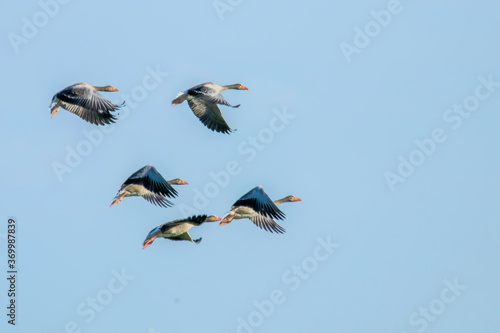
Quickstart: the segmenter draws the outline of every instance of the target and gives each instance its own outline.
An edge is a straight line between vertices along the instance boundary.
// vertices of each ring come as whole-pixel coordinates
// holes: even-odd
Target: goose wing
[[[262,229],[263,229],[270,232],[274,232],[282,234],[286,232],[284,228],[282,227],[275,221],[271,218],[260,215],[257,216],[249,218],[253,223]]]
[[[164,233],[168,230],[177,226],[181,225],[185,223],[188,223],[194,226],[198,226],[205,222],[207,215],[196,215],[198,216],[193,216],[191,217],[174,220],[170,222],[166,223],[159,227],[161,232],[162,233]]]
[[[194,243],[198,244],[200,243],[202,239],[201,237],[198,239],[193,240],[188,232],[186,232],[177,236],[171,237],[166,237],[169,239],[176,241],[182,241],[182,240],[194,242]]]
[[[189,106],[193,112],[199,119],[204,125],[213,131],[220,132],[226,134],[233,132],[222,116],[221,112],[217,104],[205,101],[201,99],[197,98],[189,98],[188,101]]]

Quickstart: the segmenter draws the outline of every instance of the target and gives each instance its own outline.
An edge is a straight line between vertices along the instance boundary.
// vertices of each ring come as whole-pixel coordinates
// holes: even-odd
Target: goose
[[[241,84],[234,84],[222,86],[216,84],[212,82],[207,82],[193,87],[183,92],[180,92],[172,102],[172,106],[178,105],[185,100],[187,100],[189,106],[193,112],[205,126],[214,131],[226,134],[230,134],[233,130],[228,125],[222,116],[221,112],[217,104],[220,104],[236,108],[240,106],[239,104],[234,106],[228,103],[221,94],[222,91],[229,89],[244,90],[248,90],[248,88]]]
[[[206,215],[199,215],[181,219],[177,219],[154,228],[149,233],[143,243],[143,249],[151,245],[156,238],[160,237],[173,240],[184,240],[193,242],[198,245],[202,239],[201,237],[197,239],[193,240],[187,231],[196,226],[198,226],[205,222],[213,222],[222,220],[220,217],[213,215],[208,216]]]
[[[155,167],[151,165],[147,165],[134,173],[122,184],[111,205],[111,207],[121,202],[124,197],[135,196],[141,196],[151,203],[163,207],[169,207],[173,205],[166,197],[173,198],[177,196],[177,191],[170,185],[185,185],[189,183],[179,178],[168,181],[164,179]]]
[[[110,85],[104,86],[93,86],[89,84],[81,82],[67,87],[60,91],[54,95],[50,106],[51,118],[57,113],[60,107],[64,108],[68,111],[77,115],[88,122],[97,125],[104,125],[116,122],[116,116],[109,112],[115,111],[122,107],[125,103],[117,105],[104,98],[98,91],[118,91],[118,89]]]
[[[284,233],[285,229],[280,226],[274,219],[283,220],[285,214],[276,206],[285,202],[301,201],[302,200],[292,195],[291,195],[273,202],[265,192],[262,186],[257,186],[244,195],[234,203],[229,212],[224,215],[220,224],[221,225],[229,224],[234,219],[239,219],[248,218],[259,227],[270,232]]]

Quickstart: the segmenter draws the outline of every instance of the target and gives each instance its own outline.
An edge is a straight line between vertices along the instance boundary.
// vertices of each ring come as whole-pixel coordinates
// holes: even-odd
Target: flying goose
[[[265,192],[261,186],[257,186],[244,195],[234,203],[229,212],[224,215],[220,224],[221,225],[229,224],[234,219],[239,219],[248,218],[259,227],[270,232],[284,233],[285,229],[280,226],[274,219],[282,220],[286,216],[276,205],[286,202],[299,201],[302,200],[294,196],[288,196],[282,199],[276,200],[274,203]]]
[[[125,104],[117,105],[104,98],[98,91],[119,91],[111,85],[103,86],[93,86],[82,82],[67,87],[60,91],[54,95],[50,106],[51,118],[57,113],[60,107],[64,108],[68,111],[77,115],[88,122],[97,125],[104,125],[114,123],[116,119],[115,115],[111,114],[111,111],[116,111]]]
[[[169,207],[173,205],[166,197],[173,198],[177,196],[177,191],[170,185],[184,185],[189,183],[179,178],[168,181],[164,179],[155,167],[151,165],[147,165],[134,173],[122,184],[111,205],[111,207],[121,202],[124,197],[135,196],[141,196],[151,203],[163,207]]]
[[[234,84],[222,86],[216,84],[212,82],[208,82],[193,87],[183,92],[180,92],[172,102],[172,106],[182,103],[185,99],[193,112],[205,126],[214,131],[227,134],[233,131],[228,125],[222,116],[221,112],[217,104],[225,105],[235,108],[239,107],[241,105],[230,105],[221,94],[222,91],[229,89],[243,90],[247,90],[249,89],[241,84]]]
[[[160,237],[173,240],[184,240],[193,242],[197,244],[201,242],[202,238],[197,239],[193,240],[187,231],[196,226],[198,226],[205,222],[212,222],[219,221],[222,219],[214,215],[206,216],[208,215],[199,215],[181,219],[177,219],[154,228],[149,233],[143,243],[143,250],[147,247],[152,244],[155,239]]]

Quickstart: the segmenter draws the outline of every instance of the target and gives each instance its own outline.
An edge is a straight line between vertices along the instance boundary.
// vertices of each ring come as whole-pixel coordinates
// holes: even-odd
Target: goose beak
[[[231,223],[232,219],[233,221],[234,216],[233,214],[233,216],[225,217],[222,219],[221,220],[221,221],[219,225],[220,226],[225,225]]]
[[[143,249],[147,248],[150,244],[152,244],[155,239],[158,236],[155,236],[151,238],[144,242],[143,247]]]
[[[249,90],[247,87],[242,85],[242,90]]]
[[[129,193],[128,191],[124,191],[118,198],[118,194],[117,196],[113,202],[112,203],[110,207],[111,207],[121,202],[124,197]]]
[[[120,91],[116,88],[114,86],[112,91]]]
[[[297,196],[295,201],[301,201],[303,200],[299,198]]]
[[[227,217],[222,218],[220,224],[219,224],[220,226],[225,225],[231,223],[232,219],[233,221],[234,216],[235,215]]]
[[[184,185],[188,185],[189,183],[188,182],[183,180],[181,184]]]
[[[219,225],[220,226],[225,225],[230,223],[232,221],[228,221],[228,219],[225,219],[221,221]]]
[[[232,221],[237,214],[235,212],[231,211],[227,213],[223,216],[223,217],[219,225],[220,226],[228,224]]]
[[[52,111],[51,113],[51,117],[52,119],[57,112],[58,112],[59,108],[58,106],[57,108]]]

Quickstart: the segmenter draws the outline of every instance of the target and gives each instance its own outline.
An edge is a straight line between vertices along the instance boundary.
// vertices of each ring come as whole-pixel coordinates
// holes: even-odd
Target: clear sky
[[[491,1],[283,1],[69,1],[43,0],[27,2],[3,2],[0,12],[2,105],[0,260],[2,276],[7,276],[7,219],[16,221],[16,326],[7,323],[9,281],[0,282],[0,332],[309,332],[500,332],[500,255],[500,88],[499,5]],[[204,237],[200,245],[159,239],[143,251],[141,242],[156,225],[197,213],[223,215],[240,196],[260,184],[274,200],[293,193],[304,201],[280,206],[286,215],[284,235],[267,233],[245,219],[223,226],[210,222],[190,231],[193,238]],[[62,109],[51,120],[48,108],[54,93],[76,82],[115,86],[120,92],[103,93],[110,101],[127,103],[114,126],[95,126]],[[242,104],[238,109],[220,107],[227,123],[238,131],[228,136],[210,131],[197,120],[186,103],[173,107],[169,104],[178,92],[207,81],[223,84],[243,83],[249,90],[223,92],[229,104]],[[190,183],[179,188],[174,208],[159,208],[138,197],[126,198],[117,206],[109,207],[122,182],[146,164],[153,164],[167,180],[179,177]]]

